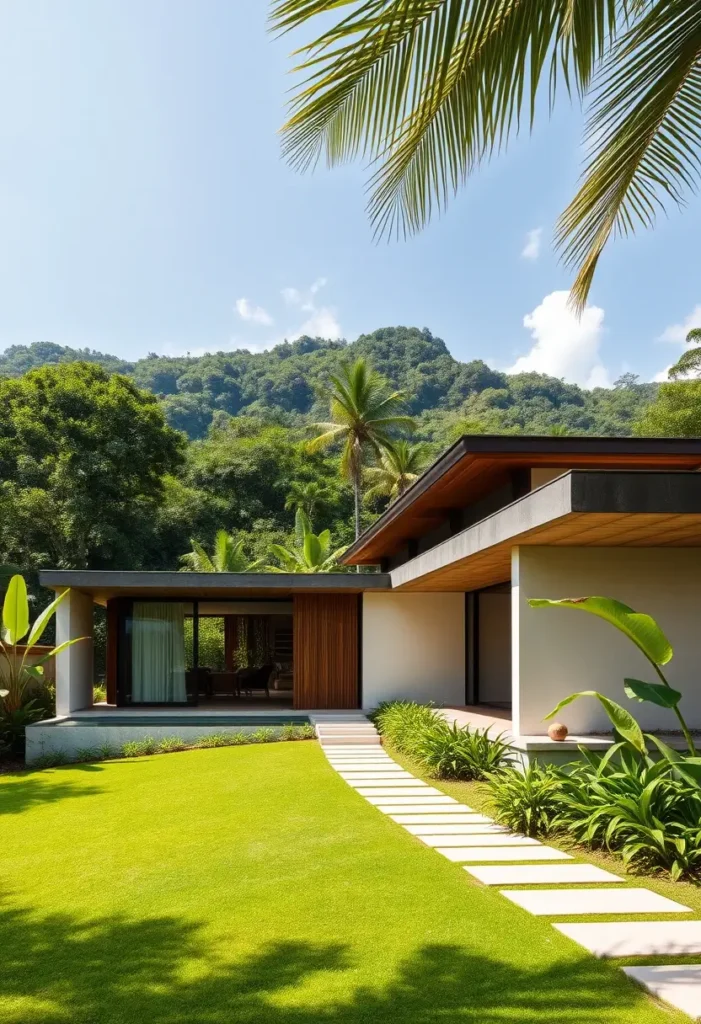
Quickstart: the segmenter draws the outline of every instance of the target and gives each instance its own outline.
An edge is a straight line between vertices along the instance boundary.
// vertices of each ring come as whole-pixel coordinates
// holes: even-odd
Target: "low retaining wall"
[[[281,729],[281,723],[273,721],[250,724],[172,725],[129,725],[125,724],[107,725],[94,725],[82,724],[78,721],[60,722],[51,721],[37,723],[26,728],[26,749],[25,760],[29,764],[49,754],[62,753],[71,759],[81,751],[94,750],[106,747],[118,751],[125,743],[150,739],[157,741],[167,738],[179,738],[190,745],[203,736],[226,733],[253,733],[262,728]],[[308,724],[308,719],[291,719],[289,724],[298,725]]]

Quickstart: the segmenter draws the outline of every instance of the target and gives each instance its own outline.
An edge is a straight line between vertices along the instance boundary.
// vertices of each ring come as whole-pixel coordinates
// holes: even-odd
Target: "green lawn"
[[[611,965],[594,960],[542,922],[507,903],[498,893],[472,883],[464,871],[421,844],[368,805],[335,775],[314,742],[206,750],[0,777],[1,892],[0,937],[0,1023],[5,1024],[303,1024],[423,1024],[450,1024],[454,1021],[587,1024],[677,1022],[688,1019],[657,1007]]]

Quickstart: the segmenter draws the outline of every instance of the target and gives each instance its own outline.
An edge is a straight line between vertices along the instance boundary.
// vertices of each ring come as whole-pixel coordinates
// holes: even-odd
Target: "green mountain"
[[[656,394],[656,385],[639,383],[634,375],[624,375],[612,389],[586,390],[553,377],[534,373],[511,375],[492,369],[480,358],[463,363],[452,356],[443,340],[433,336],[430,330],[402,326],[382,328],[349,343],[305,336],[258,354],[245,350],[212,353],[196,357],[149,356],[131,363],[90,349],[76,349],[47,342],[12,346],[0,355],[0,375],[19,376],[37,366],[79,361],[98,363],[110,372],[121,372],[160,397],[169,423],[194,438],[204,437],[217,412],[256,417],[292,427],[327,415],[326,383],[341,362],[365,355],[395,386],[407,392],[410,412],[418,418],[420,435],[441,445],[463,429],[467,431],[630,435],[633,423]]]

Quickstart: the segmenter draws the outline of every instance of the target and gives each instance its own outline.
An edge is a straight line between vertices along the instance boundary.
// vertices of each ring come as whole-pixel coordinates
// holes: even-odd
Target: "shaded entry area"
[[[467,658],[467,703],[471,705],[487,705],[492,707],[509,709],[512,702],[511,582],[466,594]]]

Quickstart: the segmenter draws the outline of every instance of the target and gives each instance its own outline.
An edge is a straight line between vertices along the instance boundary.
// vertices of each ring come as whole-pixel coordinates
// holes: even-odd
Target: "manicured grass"
[[[483,887],[369,806],[330,769],[315,742],[194,751],[129,761],[75,766],[0,778],[1,887],[4,901],[0,917],[0,1023],[5,1024],[181,1024],[441,1024],[453,1021],[586,1024],[680,1022],[686,1018],[659,1008],[612,966],[595,960],[549,927]]]

